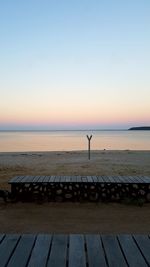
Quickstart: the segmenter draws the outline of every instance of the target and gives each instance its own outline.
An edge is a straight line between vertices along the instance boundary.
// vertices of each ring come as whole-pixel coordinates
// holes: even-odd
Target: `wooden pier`
[[[43,234],[35,235],[25,234],[21,235],[17,234],[0,234],[0,266],[3,267],[146,267],[150,266],[150,239],[148,235],[76,235],[57,235]]]
[[[52,201],[64,201],[68,200],[75,201],[79,201],[83,200],[88,201],[119,201],[123,199],[141,199],[148,202],[150,201],[150,177],[144,176],[18,176],[11,179],[9,183],[11,186],[11,192],[13,197],[17,200],[21,200],[28,201],[32,200],[37,199]]]

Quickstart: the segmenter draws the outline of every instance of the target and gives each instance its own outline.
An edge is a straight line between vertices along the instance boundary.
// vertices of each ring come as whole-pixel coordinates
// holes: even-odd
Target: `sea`
[[[90,144],[92,150],[150,150],[150,131],[140,131],[118,130],[79,130],[73,131],[71,130],[61,131],[55,131],[0,131],[0,152],[19,152],[42,151],[66,151],[87,150],[88,146],[88,142],[87,135],[92,136]]]

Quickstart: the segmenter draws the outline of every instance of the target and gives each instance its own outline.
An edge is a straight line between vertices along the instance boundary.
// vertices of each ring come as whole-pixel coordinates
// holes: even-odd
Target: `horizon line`
[[[109,131],[114,131],[118,130],[116,131],[122,131],[130,129],[128,128],[112,128],[114,129],[108,128],[104,128],[102,129],[0,129],[0,131],[106,131],[111,130]]]

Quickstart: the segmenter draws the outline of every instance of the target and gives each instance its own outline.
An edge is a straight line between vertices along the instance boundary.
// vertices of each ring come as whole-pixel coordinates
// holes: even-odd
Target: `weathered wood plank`
[[[60,179],[60,183],[65,183],[66,181],[66,177],[65,176],[61,176]]]
[[[89,183],[93,183],[93,177],[91,176],[87,176],[87,182]]]
[[[24,182],[27,183],[33,183],[34,180],[34,176],[26,176],[26,178]],[[40,175],[39,177],[36,181],[40,179],[41,177]]]
[[[141,183],[146,183],[146,179],[145,181],[144,177],[140,176],[136,176],[136,177],[139,181]]]
[[[82,181],[81,176],[79,176],[75,177],[77,178],[77,183],[81,183]]]
[[[55,180],[55,176],[50,176],[49,183],[53,183]]]
[[[149,184],[150,184],[150,177],[144,176],[142,176],[142,178],[144,182],[144,183]],[[141,176],[137,176],[140,177],[141,179]]]
[[[71,183],[74,182],[74,176],[70,176],[70,179]]]
[[[66,183],[70,183],[71,182],[70,177],[71,176],[65,176],[65,181]]]
[[[16,182],[19,183],[32,183],[33,181],[33,176],[24,176],[24,178],[20,181]]]
[[[97,176],[98,183],[104,183],[104,178],[103,180],[102,176]]]
[[[10,183],[14,183],[22,176],[16,176],[12,178],[11,178],[9,182]]]
[[[148,177],[149,176],[144,176],[145,181],[149,183],[150,185],[150,176]]]
[[[38,181],[38,183],[43,183],[44,181],[45,176],[41,176]]]
[[[28,260],[31,254],[32,249],[34,244],[35,239],[35,235],[31,235],[27,234],[29,235],[22,235],[20,240],[7,266],[8,267],[19,267],[17,266],[25,267],[27,266]]]
[[[104,248],[105,251],[108,264],[109,267],[126,267],[128,266],[121,250],[118,242],[116,237],[115,236],[107,235],[102,235],[102,240]]]
[[[129,176],[129,175],[125,177],[132,183],[136,183],[136,180],[134,176]]]
[[[121,183],[122,184],[126,183],[126,181],[125,177],[119,176],[121,175],[116,175],[118,176],[115,176],[117,180],[118,178],[119,184]]]
[[[23,182],[21,181],[26,177],[24,176],[20,176],[16,182],[17,183]]]
[[[147,265],[140,251],[131,235],[119,235],[118,238],[123,251],[126,259],[130,267],[147,267]]]
[[[38,181],[40,178],[40,176],[33,176],[32,183],[38,183]]]
[[[87,253],[88,266],[91,267],[107,267],[107,265],[104,252],[102,245],[101,240],[99,235],[86,235],[86,237]]]
[[[55,183],[59,183],[61,178],[59,177],[61,176],[55,176]]]
[[[75,183],[77,182],[76,176],[72,176],[72,182]]]
[[[125,183],[130,184],[131,182],[131,181],[128,176],[123,176],[119,175],[118,177],[119,177],[121,181],[122,179],[122,183]]]
[[[119,176],[113,176],[115,182],[119,184],[123,182],[122,181]]]
[[[146,235],[134,235],[134,238],[143,255],[145,256],[143,257],[147,260],[146,261],[150,267],[150,240],[148,236]]]
[[[10,259],[13,254],[13,253],[18,242],[20,237],[20,235],[6,235],[2,242],[1,241],[0,248],[0,267],[6,267],[6,266]]]
[[[76,176],[71,176],[71,182],[74,183],[76,182]]]
[[[52,242],[52,245],[50,255],[48,260],[47,267],[56,267],[60,266],[62,267],[66,267],[67,257],[67,236],[65,235],[54,235]]]
[[[143,180],[137,176],[129,176],[129,178],[132,179],[130,180],[134,182],[132,183],[139,183],[137,184],[141,183],[139,184],[143,183]]]
[[[27,234],[21,236],[19,235],[10,235],[0,234],[0,267],[46,267],[59,267],[57,266],[66,267],[107,267],[146,267],[150,266],[150,239],[148,235],[120,235],[116,236],[112,235],[70,235],[68,240],[68,235],[53,235],[55,236],[41,234],[36,236]]]
[[[39,234],[37,237],[34,247],[32,252],[31,257],[28,264],[28,267],[45,267],[46,265],[46,264],[50,250],[51,240],[52,240],[52,236],[50,235]]]
[[[69,246],[69,267],[86,267],[86,260],[84,244],[84,236],[82,235],[70,235]]]
[[[93,182],[96,183],[98,182],[98,180],[96,176],[92,176]]]
[[[16,182],[14,183],[21,183],[22,181],[26,176],[19,176]]]
[[[113,176],[107,176],[110,181],[110,183],[116,183],[116,181]]]
[[[86,176],[82,176],[81,179],[83,183],[87,183],[88,181]]]
[[[108,177],[109,176],[105,176],[103,175],[101,176],[104,182],[106,183],[110,183],[110,181]]]
[[[150,184],[150,177],[144,176],[16,176],[9,181],[10,184],[17,183],[25,183],[47,182],[51,183],[54,182],[79,182],[88,183],[86,182],[109,183],[130,183],[137,184],[146,183]]]
[[[48,183],[50,178],[50,176],[45,176],[43,180],[43,183]]]
[[[134,184],[141,183],[141,180],[139,180],[135,177],[137,176],[128,176],[128,180],[129,178],[131,182],[132,183]]]

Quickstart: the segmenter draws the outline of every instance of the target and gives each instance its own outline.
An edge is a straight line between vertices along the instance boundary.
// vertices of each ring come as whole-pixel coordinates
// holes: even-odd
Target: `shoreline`
[[[88,149],[83,149],[85,150],[81,149],[82,150],[78,149],[76,150],[74,149],[70,150],[30,150],[14,151],[0,151],[0,154],[7,153],[57,153],[61,152],[65,153],[66,151],[66,153],[71,152],[76,152],[87,153]],[[94,153],[99,152],[105,152],[103,151],[112,152],[124,152],[128,151],[133,152],[150,152],[150,149],[127,149],[129,148],[123,149],[107,149],[103,148],[105,149],[91,149],[91,153],[94,152]]]

